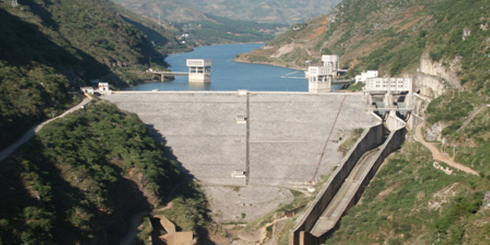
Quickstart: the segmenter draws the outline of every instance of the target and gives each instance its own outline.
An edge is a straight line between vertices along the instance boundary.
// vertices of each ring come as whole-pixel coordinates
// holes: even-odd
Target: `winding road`
[[[415,133],[415,139],[431,151],[433,159],[436,160],[441,161],[452,167],[465,172],[469,174],[471,174],[479,176],[478,172],[466,166],[456,162],[453,159],[446,156],[442,153],[439,150],[436,144],[427,142],[424,138],[421,130],[422,128],[425,124],[425,122],[418,125],[417,125]]]
[[[54,118],[48,120],[37,125],[33,127],[25,133],[23,137],[13,144],[1,152],[0,153],[0,162],[2,161],[13,153],[17,148],[31,139],[35,134],[41,130],[43,126],[54,120],[61,118],[72,112],[82,108],[82,106],[85,106],[92,99],[88,98],[84,98],[82,102],[77,105],[66,111],[62,114]]]

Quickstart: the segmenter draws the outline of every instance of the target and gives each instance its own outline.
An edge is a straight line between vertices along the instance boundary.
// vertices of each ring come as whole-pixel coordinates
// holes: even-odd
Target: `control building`
[[[339,70],[340,66],[339,64],[340,58],[340,56],[338,55],[322,55],[322,58],[323,66],[332,68],[332,72],[333,70],[335,73]]]
[[[189,68],[189,82],[194,82],[198,83],[209,82],[211,81],[211,67],[213,64],[213,60],[209,59],[187,59],[187,65]]]
[[[333,76],[331,67],[321,66],[310,66],[308,69],[309,76],[308,81],[309,79],[309,92],[319,93],[324,92],[329,92],[331,91]]]
[[[366,78],[366,84],[364,88],[365,95],[367,96],[368,104],[374,107],[380,113],[384,115],[385,114],[392,110],[403,111],[410,111],[412,103],[412,78]]]
[[[339,59],[340,61],[339,55],[323,55],[322,58],[323,66],[310,66],[308,69],[309,92],[319,93],[326,92],[332,92],[332,84],[334,79],[337,75],[339,68]]]

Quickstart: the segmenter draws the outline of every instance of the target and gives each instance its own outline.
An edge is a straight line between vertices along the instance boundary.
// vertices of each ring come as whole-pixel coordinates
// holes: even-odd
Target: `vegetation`
[[[272,40],[275,36],[274,35],[278,30],[286,28],[288,26],[284,24],[277,24],[259,23],[252,21],[237,20],[216,16],[217,15],[206,14],[206,20],[198,21],[190,21],[185,23],[176,24],[176,26],[180,28],[191,36],[186,40],[194,44],[205,45],[224,43],[233,43],[256,42],[260,42]]]
[[[331,14],[313,19],[285,33],[267,44],[266,48],[242,55],[242,59],[259,60],[280,65],[301,67],[305,60],[329,53],[341,54],[341,62],[351,64],[348,74],[351,78],[364,70],[378,69],[382,76],[400,76],[415,73],[423,55],[447,68],[455,70],[460,84],[454,82],[446,83],[447,89],[443,95],[433,100],[424,113],[428,128],[437,123],[444,128],[441,137],[445,139],[441,149],[461,163],[474,169],[480,173],[480,178],[459,173],[448,175],[432,166],[433,162],[426,150],[416,143],[408,143],[388,161],[367,188],[362,200],[342,219],[340,228],[326,244],[362,244],[367,243],[406,244],[486,244],[489,227],[486,222],[490,210],[481,206],[484,194],[488,194],[490,170],[486,163],[490,160],[487,156],[490,128],[489,123],[490,113],[487,107],[490,94],[489,84],[490,54],[488,11],[490,4],[488,0],[476,2],[468,0],[408,1],[371,1],[345,0],[335,8]],[[290,53],[299,53],[297,49],[307,50],[311,57],[296,54],[297,60],[290,60]],[[279,49],[283,54],[278,57]]]
[[[182,48],[171,34],[161,29],[154,30],[152,25],[139,23],[137,17],[125,10],[105,0],[94,0],[82,1],[64,0],[51,3],[44,1],[35,0],[33,1],[19,1],[17,6],[11,6],[12,1],[0,1],[0,22],[5,23],[0,26],[0,78],[0,149],[5,148],[35,124],[52,117],[79,101],[73,94],[80,86],[91,85],[92,80],[101,79],[116,87],[123,87],[140,81],[130,75],[129,70],[144,70],[151,64],[159,64],[164,67],[164,52],[169,50]]]
[[[211,226],[210,220],[211,220],[207,213],[208,203],[202,191],[196,183],[188,182],[190,183],[179,186],[173,197],[173,208],[163,212],[169,219],[178,224],[181,229],[185,231],[193,231],[200,235],[200,240],[206,239],[207,233],[206,228]]]
[[[479,85],[489,77],[482,67],[488,67],[489,63],[486,41],[488,25],[488,19],[485,14],[488,10],[488,1],[481,1],[475,4],[468,0],[451,0],[429,1],[424,0],[410,1],[394,1],[390,0],[380,1],[345,0],[340,4],[328,15],[318,17],[307,22],[300,28],[294,28],[285,33],[268,43],[268,48],[252,54],[246,54],[251,60],[256,56],[264,56],[270,62],[278,65],[302,67],[305,60],[311,60],[318,59],[322,54],[333,53],[341,55],[341,62],[351,61],[351,69],[358,71],[375,69],[380,71],[382,75],[397,76],[407,72],[414,72],[419,65],[421,55],[425,52],[429,52],[433,61],[442,61],[448,63],[458,57],[462,58],[461,64],[464,69],[472,71],[462,73],[460,77],[462,83],[476,80]],[[306,50],[311,56],[298,56],[294,62],[290,61],[286,51],[281,57],[274,56],[270,54],[287,45]],[[470,36],[463,38],[464,31],[469,31]]]
[[[359,82],[355,83],[351,83],[347,89],[348,90],[352,92],[355,92],[362,91],[364,86],[365,86],[365,83]]]
[[[356,206],[349,210],[349,214],[342,219],[340,227],[325,244],[365,244],[367,240],[371,243],[404,244],[483,244],[488,239],[486,235],[490,229],[490,225],[482,220],[487,220],[490,210],[482,208],[483,197],[490,187],[489,179],[472,176],[459,172],[449,175],[433,167],[430,153],[419,144],[415,143],[404,143],[401,151],[386,161],[376,176],[365,191],[362,198]]]
[[[125,234],[129,220],[136,213],[150,209],[164,203],[169,193],[177,183],[187,181],[185,176],[179,171],[177,162],[165,159],[163,147],[152,139],[146,126],[134,115],[121,112],[113,105],[106,103],[90,104],[85,108],[46,125],[40,133],[12,156],[4,161],[0,167],[0,185],[2,196],[0,203],[0,244],[113,244]],[[195,185],[179,192],[176,203],[181,197],[189,208],[181,211],[194,213],[180,216],[190,217],[187,222],[189,226],[196,227],[206,222],[207,218],[193,215],[195,213],[205,214],[205,205],[193,205],[203,198]]]

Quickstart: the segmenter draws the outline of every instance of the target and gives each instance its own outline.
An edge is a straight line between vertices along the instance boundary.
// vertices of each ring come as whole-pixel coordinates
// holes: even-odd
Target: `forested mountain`
[[[231,19],[272,23],[293,24],[304,21],[322,14],[329,12],[340,0],[243,0],[203,0],[199,1],[193,0],[146,0],[142,1],[130,0],[113,0],[113,1],[134,12],[153,18],[158,18],[159,14],[162,19],[176,22],[200,21],[208,19],[205,14],[210,14]]]
[[[425,118],[424,134],[430,137],[446,155],[478,172],[479,177],[456,171],[448,174],[437,168],[429,152],[409,136],[401,151],[390,157],[368,187],[359,203],[342,220],[339,228],[327,244],[483,244],[488,242],[490,208],[490,159],[488,153],[490,146],[490,111],[488,107],[490,95],[490,9],[490,1],[454,0],[402,0],[344,0],[330,14],[321,16],[296,26],[258,50],[240,56],[238,60],[304,68],[306,60],[312,60],[314,65],[319,65],[321,54],[340,54],[342,67],[350,67],[349,74],[351,78],[362,70],[373,69],[380,70],[381,76],[410,76],[414,78],[415,87],[422,86],[425,80],[417,77],[424,77],[438,80],[441,85],[440,93],[428,94],[433,98],[432,102],[419,105],[418,116]]]
[[[107,0],[97,0],[77,1],[73,0],[47,1],[20,1],[0,1],[0,64],[0,149],[5,147],[35,123],[56,115],[74,102],[69,92],[78,91],[80,86],[90,84],[90,80],[99,79],[109,82],[114,86],[126,86],[137,81],[130,71],[146,69],[150,63],[164,65],[164,50],[183,48],[169,32],[148,23],[144,24],[137,22],[142,19]]]
[[[321,54],[340,54],[343,67],[350,67],[350,77],[365,69],[379,69],[382,76],[412,76],[429,71],[427,75],[440,80],[444,88],[416,113],[426,122],[425,131],[446,155],[480,173],[477,177],[456,170],[449,174],[436,168],[430,153],[408,135],[407,142],[400,151],[390,157],[368,187],[359,203],[351,209],[327,244],[487,244],[490,227],[490,111],[488,107],[490,95],[490,0],[344,0],[330,13],[299,24],[261,49],[239,57],[244,61],[270,63],[294,67],[304,67],[306,59],[318,64]],[[163,203],[173,186],[185,180],[176,163],[163,158],[163,147],[152,140],[146,127],[137,117],[120,111],[112,105],[94,102],[86,108],[46,126],[36,138],[0,164],[0,244],[117,244],[127,230],[127,222],[132,215]],[[114,86],[124,86],[135,81],[134,70],[143,70],[151,63],[162,64],[165,51],[184,48],[162,27],[144,21],[106,0],[59,0],[55,1],[27,0],[10,1],[2,0],[0,7],[0,149],[4,147],[37,122],[56,115],[78,101],[70,93],[94,79],[109,81]],[[191,185],[189,197],[180,191],[178,203],[185,214],[174,215],[196,232],[207,222],[204,196]],[[262,6],[252,11],[241,7],[244,13],[265,9],[278,13],[281,8],[268,2],[249,1],[238,6]],[[158,14],[164,9],[175,15],[185,15],[170,7],[159,7]],[[240,9],[221,5],[223,12]],[[142,9],[151,7],[140,4]]]
[[[181,192],[173,194],[175,206],[193,215],[184,215],[180,212],[176,212],[185,229],[197,231],[207,222],[204,197],[194,184],[188,182],[188,176],[182,173],[177,162],[166,159],[163,145],[153,140],[147,127],[137,116],[120,111],[113,105],[95,100],[84,108],[48,124],[32,139],[0,163],[0,244],[118,244],[127,233],[131,218],[139,212],[147,212],[166,203],[173,187],[178,184]],[[169,30],[149,22],[107,0],[62,0],[52,1],[32,0],[0,1],[0,149],[7,147],[32,126],[46,119],[54,117],[81,100],[76,94],[81,86],[92,85],[92,81],[107,81],[114,88],[127,86],[138,81],[136,74],[145,72],[149,65],[164,68],[164,59],[167,52],[187,50],[187,46],[181,45]],[[142,238],[148,243],[149,234]]]
[[[177,162],[164,159],[164,146],[153,140],[146,125],[135,115],[124,113],[109,103],[100,102],[89,104],[85,109],[79,110],[45,126],[39,134],[0,165],[0,244],[118,244],[128,231],[131,218],[136,214],[166,203],[173,187],[188,181],[186,175],[181,173]],[[206,223],[205,209],[206,205],[204,196],[191,184],[182,189],[188,191],[174,194],[174,205],[179,205],[182,210],[201,216],[181,215],[179,220],[187,225],[185,229],[196,231],[201,225]],[[148,236],[142,239],[148,241]]]

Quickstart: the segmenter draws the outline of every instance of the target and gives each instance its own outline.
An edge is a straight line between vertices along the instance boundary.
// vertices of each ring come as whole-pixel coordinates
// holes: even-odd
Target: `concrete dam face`
[[[206,192],[213,197],[211,201],[211,210],[218,205],[228,205],[229,207],[219,206],[222,221],[235,221],[235,214],[247,213],[246,221],[271,211],[280,203],[291,199],[291,193],[282,187],[304,187],[315,175],[317,180],[323,175],[329,174],[341,160],[342,154],[336,150],[343,141],[338,139],[351,129],[371,127],[379,122],[374,117],[367,113],[365,100],[362,94],[332,93],[322,94],[298,93],[250,92],[245,94],[236,92],[117,92],[104,97],[122,109],[137,114],[142,121],[154,129],[180,163],[197,179],[204,183]],[[226,186],[241,186],[242,195],[237,195],[232,191],[227,193]],[[326,142],[330,132],[331,137],[316,175],[317,167]]]

